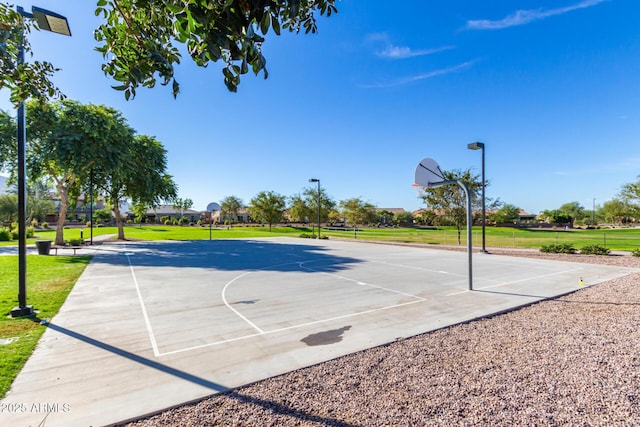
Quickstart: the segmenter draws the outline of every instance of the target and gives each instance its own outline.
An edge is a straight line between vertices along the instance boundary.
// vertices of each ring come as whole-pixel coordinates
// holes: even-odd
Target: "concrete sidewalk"
[[[1,405],[0,424],[20,426],[93,426],[114,424],[273,376],[385,343],[517,307],[577,289],[578,274],[590,285],[632,273],[634,269],[482,255],[474,257],[477,291],[466,291],[466,254],[426,249],[326,241],[322,242],[280,238],[239,242],[135,244],[106,243],[94,248],[96,254],[43,337]],[[338,314],[310,321],[290,317],[293,312],[303,316],[323,302]],[[308,300],[308,309],[299,310],[281,301],[282,296]],[[333,285],[340,285],[341,293],[336,300],[328,293]],[[424,278],[429,275],[440,278],[432,284]]]

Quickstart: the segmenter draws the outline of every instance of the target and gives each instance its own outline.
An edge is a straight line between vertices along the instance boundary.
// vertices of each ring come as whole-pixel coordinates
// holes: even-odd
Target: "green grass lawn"
[[[499,227],[487,227],[485,231],[486,247],[527,248],[539,248],[543,245],[558,243],[571,243],[578,249],[584,246],[597,244],[613,250],[631,251],[640,248],[640,229],[572,230],[522,229]],[[328,236],[368,240],[410,242],[440,245],[458,245],[457,230],[452,227],[440,227],[433,229],[392,228],[381,228],[359,229],[354,233],[353,228],[322,230],[323,234]],[[473,227],[472,240],[474,247],[479,247],[482,243],[481,227]],[[461,231],[461,245],[466,245],[466,228]]]
[[[91,258],[86,256],[62,256],[50,257],[33,255],[27,257],[27,304],[34,306],[37,315],[33,318],[11,318],[10,313],[13,308],[18,306],[18,256],[0,256],[0,311],[2,315],[0,319],[0,339],[19,338],[9,344],[0,345],[0,397],[4,396],[8,390],[13,380],[22,368],[33,351],[40,337],[46,328],[39,324],[39,319],[51,318],[56,314]]]
[[[486,247],[494,247],[539,248],[543,245],[555,243],[571,243],[578,249],[584,246],[596,244],[615,250],[629,251],[640,248],[640,228],[630,229],[582,230],[524,229],[500,227],[486,227]],[[387,241],[410,242],[446,245],[458,245],[457,232],[454,227],[440,227],[432,229],[394,228],[360,228],[355,234],[356,239]],[[209,227],[193,226],[170,226],[149,224],[141,226],[126,225],[125,230],[125,238],[139,240],[205,240],[210,238]],[[310,234],[312,228],[290,227],[274,227],[270,232],[268,227],[236,226],[231,228],[221,227],[212,229],[211,234],[212,239],[224,239],[287,236],[296,237],[303,233]],[[322,230],[322,235],[354,239],[354,229],[346,227],[341,229]],[[32,244],[39,239],[55,240],[55,230],[36,230],[34,238],[28,239],[27,244]],[[93,232],[94,237],[107,234],[117,235],[117,227],[94,227]],[[80,239],[80,228],[67,228],[64,232],[65,240]],[[481,246],[481,227],[474,227],[472,236],[474,247]],[[466,246],[466,232],[463,228],[461,235],[461,244]],[[87,228],[83,228],[83,238],[89,239],[91,231]],[[0,242],[0,245],[17,245],[16,241],[11,242]]]

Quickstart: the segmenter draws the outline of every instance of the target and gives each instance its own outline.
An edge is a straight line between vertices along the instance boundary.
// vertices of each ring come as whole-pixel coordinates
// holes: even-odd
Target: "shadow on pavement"
[[[223,393],[226,397],[235,399],[243,403],[252,404],[274,412],[295,418],[305,421],[309,421],[326,425],[342,427],[352,427],[352,425],[339,420],[313,415],[300,410],[288,407],[277,402],[263,399],[243,394],[239,392],[228,388],[222,385],[152,360],[95,339],[55,324],[51,323],[47,325],[50,329],[101,349],[162,372],[207,388],[216,393]],[[128,421],[124,421],[116,424],[117,426]]]
[[[102,245],[98,250],[98,255],[92,262],[96,264],[131,265],[137,267],[158,267],[209,268],[224,271],[262,270],[267,271],[303,271],[297,266],[301,263],[312,263],[314,268],[310,273],[323,272],[333,272],[342,270],[351,264],[364,262],[360,259],[330,255],[322,245],[311,243],[292,244],[259,240],[241,240],[228,240],[159,242],[136,242],[113,245]]]

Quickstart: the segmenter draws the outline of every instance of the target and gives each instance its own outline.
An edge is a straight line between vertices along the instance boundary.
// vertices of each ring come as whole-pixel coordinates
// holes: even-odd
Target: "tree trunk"
[[[57,222],[56,229],[55,245],[64,245],[64,224],[66,219],[66,215],[68,207],[68,188],[65,188],[63,184],[58,182],[57,186],[58,194],[60,198],[60,208]]]
[[[119,199],[118,201],[117,199],[113,201],[114,204],[113,211],[115,215],[116,224],[118,229],[118,240],[125,240],[124,232],[124,228],[121,217],[119,209]]]

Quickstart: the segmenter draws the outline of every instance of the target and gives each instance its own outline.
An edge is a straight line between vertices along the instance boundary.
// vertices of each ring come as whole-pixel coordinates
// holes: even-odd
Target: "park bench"
[[[55,255],[57,255],[59,249],[69,249],[73,250],[73,254],[75,257],[77,250],[84,248],[82,247],[84,246],[68,246],[56,245],[52,245],[50,249],[55,250]]]

